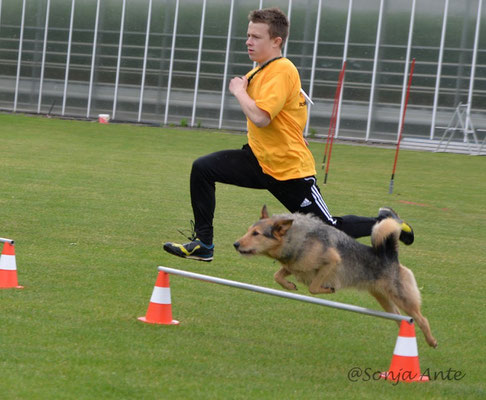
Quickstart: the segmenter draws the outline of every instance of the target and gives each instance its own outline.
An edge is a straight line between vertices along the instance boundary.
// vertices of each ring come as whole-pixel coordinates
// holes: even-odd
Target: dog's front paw
[[[323,287],[323,289],[322,293],[325,294],[334,294],[335,292],[335,288],[331,287]]]
[[[292,282],[285,280],[277,280],[277,283],[283,287],[285,289],[293,291],[297,291],[298,290],[296,285]]]

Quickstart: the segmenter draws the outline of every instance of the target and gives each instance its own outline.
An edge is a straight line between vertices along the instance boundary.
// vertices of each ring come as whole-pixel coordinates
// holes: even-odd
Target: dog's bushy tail
[[[373,227],[371,238],[372,246],[378,254],[391,259],[398,259],[398,241],[401,230],[400,226],[397,221],[391,218],[386,218]]]

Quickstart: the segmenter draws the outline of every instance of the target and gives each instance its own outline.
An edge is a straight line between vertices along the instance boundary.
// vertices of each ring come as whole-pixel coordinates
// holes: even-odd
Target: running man
[[[414,241],[414,235],[411,226],[399,219],[398,215],[390,208],[381,208],[377,217],[363,217],[352,215],[337,217],[331,215],[316,183],[315,161],[303,137],[303,133],[307,120],[307,107],[305,99],[301,92],[301,83],[299,74],[293,63],[282,55],[282,48],[288,36],[289,24],[287,17],[277,7],[252,11],[249,15],[246,45],[250,59],[258,65],[244,76],[232,78],[228,89],[237,100],[247,119],[248,143],[241,149],[219,151],[199,158],[193,164],[190,179],[190,192],[195,224],[193,234],[188,243],[182,244],[171,242],[163,244],[166,251],[180,257],[204,261],[212,261],[214,252],[213,235],[213,222],[215,206],[215,182],[256,189],[266,189],[282,203],[290,212],[313,213],[327,223],[355,238],[370,236],[374,224],[386,217],[393,217],[402,224],[401,241],[409,245]]]

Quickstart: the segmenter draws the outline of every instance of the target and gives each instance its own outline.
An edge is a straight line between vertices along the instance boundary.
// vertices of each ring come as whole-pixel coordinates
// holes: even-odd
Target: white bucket
[[[104,124],[108,124],[110,119],[110,115],[108,114],[99,114],[98,117],[98,122]]]

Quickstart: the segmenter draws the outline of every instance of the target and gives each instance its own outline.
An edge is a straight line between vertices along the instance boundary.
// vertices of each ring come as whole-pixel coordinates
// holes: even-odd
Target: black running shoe
[[[400,224],[401,228],[401,232],[399,238],[405,245],[411,245],[414,241],[414,233],[412,228],[409,224],[402,220],[394,210],[388,207],[384,207],[379,209],[378,219],[381,220],[387,218],[392,218],[396,220]]]
[[[169,253],[183,258],[192,259],[196,260],[209,262],[213,260],[214,249],[214,245],[208,246],[203,243],[197,238],[185,244],[181,244],[170,242],[165,243],[163,247],[165,251]]]
[[[185,232],[178,230],[184,237],[185,235],[190,242],[183,244],[173,242],[169,242],[165,243],[163,247],[165,251],[178,257],[192,259],[196,260],[209,262],[213,260],[214,248],[214,244],[208,245],[204,244],[201,240],[196,237],[195,226],[194,222],[191,219],[190,223],[191,225],[191,229],[189,237]]]

